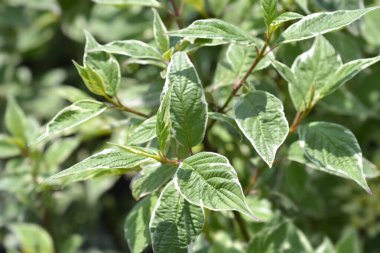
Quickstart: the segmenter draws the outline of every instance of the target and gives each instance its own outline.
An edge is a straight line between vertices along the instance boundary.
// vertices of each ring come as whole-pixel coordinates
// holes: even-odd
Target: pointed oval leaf
[[[282,43],[286,43],[303,40],[310,38],[315,37],[320,34],[323,34],[341,29],[357,20],[367,13],[374,10],[379,7],[374,7],[372,8],[361,9],[355,10],[341,10],[332,12],[328,12],[314,13],[310,15],[304,17],[300,20],[285,30],[281,35],[280,42]]]
[[[150,229],[153,249],[155,253],[185,253],[189,252],[189,246],[202,231],[204,223],[204,216],[203,209],[188,202],[175,188],[173,182],[171,182],[163,189],[155,208],[150,223]]]
[[[274,96],[267,92],[259,91],[255,91],[246,95],[239,100],[234,109],[236,121],[241,130],[251,143],[257,152],[270,167],[271,167],[275,158],[276,151],[286,138],[289,130],[288,123],[284,114],[284,110],[281,101]]]
[[[106,92],[105,89],[105,85],[100,75],[90,68],[88,68],[77,63],[78,62],[73,61],[74,65],[86,86],[91,92],[97,95],[104,96],[105,96]]]
[[[157,45],[162,53],[164,53],[168,50],[169,50],[170,45],[170,41],[169,36],[168,36],[166,27],[161,19],[159,14],[156,9],[152,9],[154,15],[153,26],[153,31],[155,40]]]
[[[25,136],[26,126],[26,117],[23,111],[16,101],[13,97],[8,97],[7,104],[5,112],[5,125],[7,129],[12,136],[19,138],[24,141],[26,140],[26,134]]]
[[[132,131],[129,138],[128,137],[127,144],[130,145],[136,145],[145,143],[155,138],[156,136],[156,124],[157,118],[158,117],[154,116],[147,119],[145,120]]]
[[[151,242],[150,234],[149,229],[149,224],[151,217],[153,211],[157,201],[157,195],[152,195],[145,198],[138,202],[128,214],[124,225],[124,229],[125,237],[129,246],[131,253],[141,253]]]
[[[139,155],[128,153],[116,148],[109,148],[97,153],[78,163],[69,168],[62,171],[50,177],[43,181],[43,185],[65,185],[79,181],[87,180],[98,177],[108,175],[119,175],[124,174],[137,168],[142,164],[147,163],[153,163],[154,160]]]
[[[198,20],[194,22],[186,28],[181,30],[170,32],[169,33],[170,36],[176,36],[186,38],[192,41],[199,38],[206,39],[215,39],[223,41],[230,43],[235,43],[249,45],[254,45],[255,43],[254,38],[250,34],[230,23],[217,19],[207,19],[203,20]]]
[[[158,1],[154,0],[91,0],[94,2],[98,4],[114,5],[119,6],[142,6],[153,7],[157,8],[161,7],[161,5]]]
[[[171,126],[172,125],[170,115],[170,108],[171,98],[172,86],[169,86],[168,82],[167,80],[163,89],[161,97],[162,97],[160,106],[157,113],[156,124],[156,133],[160,150],[161,151],[165,153],[167,146],[167,144],[170,138]],[[171,67],[171,62],[168,67],[169,70]],[[168,81],[168,76],[167,79]]]
[[[337,253],[335,249],[333,244],[332,243],[328,238],[325,238],[321,245],[317,248],[315,252],[318,253]]]
[[[217,211],[224,210],[235,210],[254,218],[254,217],[246,202],[241,186],[236,173],[226,157],[215,153],[205,152],[201,152],[185,159],[180,165],[174,178],[174,182],[181,193],[188,201],[196,205]]]
[[[263,10],[264,14],[264,18],[265,24],[266,24],[268,28],[269,26],[276,17],[277,15],[277,0],[260,0],[261,6]]]
[[[106,110],[106,105],[100,102],[92,100],[81,100],[67,107],[62,110],[49,122],[47,124],[44,134],[39,137],[35,142],[40,142],[46,138],[60,134],[77,126],[99,115]]]
[[[363,160],[360,147],[353,133],[348,129],[340,125],[326,122],[313,122],[306,125],[301,125],[298,130],[299,134],[301,147],[303,148],[306,156],[309,160],[319,166],[338,173],[345,175],[359,184],[365,190],[370,193],[370,190],[365,179],[363,172]]]

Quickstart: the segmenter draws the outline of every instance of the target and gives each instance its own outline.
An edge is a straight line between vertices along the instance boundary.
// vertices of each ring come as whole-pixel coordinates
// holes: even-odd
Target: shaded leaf
[[[18,138],[23,141],[27,140],[26,139],[26,134],[25,136],[26,128],[26,117],[23,111],[16,101],[14,97],[8,97],[7,102],[4,119],[5,121],[5,125],[7,129],[11,135]]]
[[[110,5],[123,6],[128,6],[133,5],[131,6],[138,5],[152,7],[157,7],[155,8],[161,7],[161,5],[158,1],[154,0],[91,0],[95,2],[95,3],[102,4]]]
[[[156,123],[157,119],[156,116],[154,116],[147,119],[144,121],[134,129],[133,130],[130,135],[130,138],[128,138],[127,143],[129,145],[136,145],[145,143],[155,138],[156,136]]]

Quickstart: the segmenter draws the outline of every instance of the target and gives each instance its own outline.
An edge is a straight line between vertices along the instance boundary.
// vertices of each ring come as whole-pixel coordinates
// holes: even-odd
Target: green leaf
[[[160,159],[156,151],[151,149],[146,148],[137,146],[125,146],[113,143],[108,143],[119,148],[129,153],[135,154],[140,156],[154,159],[159,161]]]
[[[201,152],[185,159],[180,165],[174,178],[174,182],[176,186],[181,193],[190,203],[216,211],[225,210],[235,210],[251,217],[255,218],[252,213],[247,204],[240,184],[236,173],[226,157],[215,153],[205,152]]]
[[[84,57],[84,65],[86,69],[90,69],[98,75],[101,80],[101,85],[104,89],[104,92],[111,97],[115,96],[121,80],[121,72],[119,64],[117,60],[110,54],[106,52],[98,51],[90,51],[94,48],[97,48],[99,45],[89,32],[85,32],[86,38],[86,47]],[[92,73],[86,75],[92,76]]]
[[[316,249],[316,253],[337,253],[334,247],[334,246],[331,241],[327,238],[325,238],[322,244]]]
[[[87,180],[101,176],[120,175],[137,169],[140,165],[154,162],[154,160],[139,155],[128,153],[119,149],[111,148],[102,151],[93,155],[69,168],[62,171],[50,177],[43,181],[43,185],[67,185],[79,181]]]
[[[217,121],[218,121],[226,123],[231,126],[235,129],[239,131],[239,128],[236,122],[233,118],[230,117],[225,114],[216,112],[208,112],[208,117]]]
[[[70,137],[72,138],[67,138],[55,140],[46,150],[44,154],[45,161],[50,171],[55,167],[66,161],[66,160],[75,149],[79,146],[80,142],[79,138],[75,137]]]
[[[165,85],[167,90],[171,90],[170,94],[171,98],[170,105],[170,111],[172,126],[174,130],[174,136],[181,144],[187,148],[190,148],[197,145],[202,142],[205,133],[207,121],[207,105],[202,85],[197,73],[186,53],[182,52],[176,52],[173,56],[167,71],[167,76]]]
[[[152,7],[158,8],[162,6],[161,5],[158,1],[154,0],[91,0],[94,2],[98,4],[112,5],[121,6],[132,6],[136,5]]]
[[[156,133],[160,150],[161,151],[165,153],[167,146],[167,144],[170,138],[171,126],[172,125],[170,115],[170,108],[171,98],[172,86],[168,86],[168,77],[167,77],[165,86],[164,86],[161,97],[162,97],[160,106],[157,113],[156,129]],[[170,68],[171,64],[169,64]],[[168,71],[167,74],[168,76]]]
[[[163,59],[159,51],[155,48],[141,41],[135,40],[124,40],[122,41],[114,41],[108,44],[104,45],[100,45],[90,50],[90,52],[95,51],[93,52],[100,51],[107,52],[107,53],[126,56],[135,58],[140,59],[148,59],[157,60],[161,61]]]
[[[170,32],[169,33],[170,36],[176,36],[185,38],[191,41],[201,38],[204,39],[215,39],[223,41],[229,43],[233,43],[249,45],[254,45],[255,41],[253,37],[248,33],[241,29],[227,22],[221,20],[215,19],[207,19],[203,20],[198,20],[194,22],[186,28],[181,30]]]
[[[190,245],[202,231],[204,222],[204,214],[202,208],[192,204],[185,200],[179,192],[175,188],[173,182],[170,182],[163,190],[157,203],[151,219],[149,228],[150,228],[153,249],[155,253],[188,253],[188,247],[191,253]]]
[[[92,100],[81,100],[67,107],[62,110],[49,122],[47,124],[44,134],[39,137],[35,142],[39,142],[47,138],[56,135],[61,134],[99,115],[106,110],[105,104]]]
[[[363,253],[362,249],[359,236],[357,231],[352,228],[347,228],[344,232],[342,236],[338,242],[336,246],[336,249],[337,253],[353,252],[358,253]]]
[[[289,92],[294,105],[297,111],[304,111],[311,108],[321,97],[320,94],[320,90],[323,89],[333,73],[343,64],[340,57],[330,43],[322,36],[318,36],[315,40],[313,46],[307,51],[297,57],[292,66],[292,71],[295,76],[295,81],[290,83],[289,84]]]
[[[130,137],[129,139],[128,137],[127,144],[130,145],[136,145],[145,143],[151,140],[156,137],[156,125],[157,117],[153,116],[143,122],[131,132]]]
[[[355,10],[341,10],[332,12],[328,12],[314,13],[310,15],[306,16],[299,21],[292,25],[288,28],[281,34],[280,41],[282,43],[286,43],[303,40],[315,37],[318,35],[323,34],[341,29],[357,20],[369,12],[374,10],[379,7],[374,7],[372,8],[361,9]]]
[[[354,60],[344,64],[339,67],[336,71],[329,79],[326,84],[321,91],[321,95],[322,97],[326,96],[330,94],[340,87],[340,86],[346,82],[351,79],[361,71],[380,61],[380,56],[379,56],[371,58]]]
[[[264,14],[264,20],[267,27],[269,27],[273,20],[276,18],[277,14],[277,0],[260,0],[261,6],[263,10]]]
[[[52,87],[49,91],[48,89],[49,94],[52,94],[60,97],[67,100],[72,103],[76,102],[80,100],[91,99],[86,93],[81,90],[77,88],[72,86],[61,85],[58,87]]]
[[[167,34],[167,30],[162,20],[161,19],[159,14],[156,9],[152,9],[154,15],[153,26],[153,31],[155,40],[157,45],[162,53],[165,53],[168,49],[169,51],[170,44],[170,40],[168,35]]]
[[[364,177],[363,170],[363,161],[360,147],[353,133],[348,129],[340,125],[326,122],[314,122],[299,127],[299,134],[301,146],[304,150],[306,157],[315,164],[319,166],[335,172],[344,174],[349,178],[356,182],[369,193],[371,192]]]
[[[78,72],[86,86],[91,92],[97,95],[104,96],[106,95],[105,89],[105,85],[100,75],[90,68],[85,67],[80,65],[74,61],[73,62]]]
[[[17,140],[11,137],[6,135],[0,134],[0,159],[4,159],[19,155],[21,152],[20,148],[17,144]]]
[[[35,224],[25,223],[14,223],[9,225],[9,229],[16,238],[19,243],[22,252],[35,253],[54,253],[53,241],[50,235],[41,227]]]
[[[300,19],[304,17],[303,15],[297,13],[291,12],[286,12],[284,13],[283,13],[274,19],[270,25],[270,26],[273,31],[277,29],[279,27],[286,22],[287,22]]]
[[[8,97],[7,104],[5,112],[5,125],[7,129],[11,135],[18,138],[23,141],[26,141],[26,137],[25,133],[26,129],[26,117],[23,111],[16,101],[13,97]]]
[[[158,163],[152,165],[144,166],[141,172],[132,179],[131,186],[132,194],[135,199],[139,199],[158,190],[170,180],[173,176],[177,169],[177,166],[169,165],[163,165]]]
[[[272,66],[276,69],[283,78],[289,83],[296,83],[296,79],[295,75],[291,69],[286,65],[278,61],[274,60],[272,61],[271,62]]]
[[[261,91],[255,91],[246,95],[239,100],[234,109],[236,121],[240,129],[251,143],[257,152],[270,167],[271,167],[275,158],[276,151],[285,140],[287,136],[289,129],[288,123],[284,114],[284,109],[281,101],[269,93]]]
[[[138,202],[128,214],[124,225],[124,229],[125,237],[128,243],[131,253],[141,253],[151,242],[150,234],[149,229],[149,224],[151,216],[157,201],[157,196],[153,195],[145,198]]]

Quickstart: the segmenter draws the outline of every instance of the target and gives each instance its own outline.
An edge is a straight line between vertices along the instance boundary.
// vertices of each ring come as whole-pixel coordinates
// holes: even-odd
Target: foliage
[[[110,0],[77,1],[69,0],[4,0],[0,5],[0,95],[2,126],[0,137],[0,252],[72,253],[117,252],[176,252],[239,252],[376,253],[380,247],[379,171],[380,159],[380,90],[379,86],[380,34],[378,27],[380,1],[354,1],[200,0]]]

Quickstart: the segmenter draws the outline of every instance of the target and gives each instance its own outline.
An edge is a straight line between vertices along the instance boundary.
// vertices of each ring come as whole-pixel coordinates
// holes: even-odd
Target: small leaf
[[[334,247],[334,246],[331,241],[327,238],[325,238],[322,244],[316,249],[316,253],[337,253]]]
[[[216,211],[225,210],[235,210],[251,217],[255,218],[252,213],[247,204],[240,184],[236,172],[229,162],[228,159],[221,155],[215,153],[205,152],[201,152],[185,159],[180,165],[174,178],[174,182],[176,186],[181,193],[190,203]]]
[[[86,86],[91,92],[97,95],[104,96],[105,96],[106,92],[105,91],[105,85],[102,79],[99,74],[94,71],[90,68],[85,67],[80,65],[74,61],[73,62],[78,72]]]
[[[272,66],[276,69],[283,78],[289,83],[295,83],[296,81],[296,79],[295,75],[291,69],[286,65],[278,61],[274,60],[272,61],[271,62]]]
[[[347,228],[344,232],[342,236],[338,242],[336,246],[336,249],[337,253],[353,252],[358,253],[362,253],[363,251],[361,245],[360,239],[357,231],[352,228]]]
[[[149,224],[151,217],[153,211],[157,201],[157,196],[153,195],[145,198],[138,202],[128,214],[124,225],[124,229],[125,237],[128,243],[131,253],[141,253],[151,242],[150,234],[149,229]]]
[[[313,163],[319,166],[340,174],[344,174],[349,178],[356,182],[369,193],[371,192],[364,177],[363,170],[363,161],[360,147],[353,133],[348,129],[340,125],[326,122],[314,122],[299,127],[299,134],[301,146],[304,150],[306,157]]]
[[[186,28],[181,30],[170,32],[169,33],[170,36],[176,36],[181,37],[192,40],[201,38],[204,39],[215,39],[230,43],[235,43],[249,45],[254,45],[255,43],[254,38],[250,34],[231,24],[227,22],[221,20],[215,19],[206,19],[204,20],[198,20],[194,22]]]
[[[161,19],[159,14],[156,9],[152,9],[154,15],[153,28],[154,37],[157,45],[162,53],[165,53],[168,49],[169,51],[170,44],[170,40],[168,35],[167,34],[167,30],[162,20]]]
[[[148,59],[157,60],[161,61],[163,59],[159,51],[155,48],[141,41],[135,40],[125,40],[121,41],[114,41],[108,44],[104,45],[99,45],[88,52],[93,52],[100,51],[107,52],[107,53],[126,56],[135,58],[140,59]]]
[[[109,148],[97,153],[78,163],[69,168],[62,171],[48,178],[41,183],[45,185],[67,185],[79,181],[87,180],[101,176],[120,175],[132,171],[145,163],[152,163],[154,160],[139,155],[128,153],[119,149],[113,148]]]
[[[275,30],[280,26],[286,22],[287,22],[300,19],[304,17],[303,15],[297,13],[291,12],[286,12],[284,13],[283,13],[274,19],[270,25],[272,28],[272,30]]]
[[[170,104],[170,111],[172,126],[174,130],[174,136],[181,144],[187,148],[190,148],[199,144],[203,140],[206,128],[207,120],[207,105],[202,85],[197,73],[186,53],[182,52],[176,52],[173,56],[167,71],[167,77],[165,86],[169,87],[171,99]]]
[[[264,18],[265,24],[269,27],[273,20],[276,18],[277,14],[277,0],[260,0],[261,6],[263,10],[264,14]]]
[[[353,10],[341,10],[332,12],[328,12],[314,13],[310,15],[304,17],[299,21],[292,25],[284,31],[281,35],[280,43],[286,43],[303,40],[315,37],[321,34],[323,34],[341,29],[357,20],[369,12],[374,10],[379,7],[374,7],[372,8],[361,9]]]
[[[161,5],[158,1],[154,0],[91,0],[94,2],[98,4],[112,5],[121,6],[132,6],[136,5],[159,8]]]
[[[127,143],[129,145],[136,145],[145,143],[155,138],[156,136],[156,123],[157,119],[156,116],[154,116],[144,121],[130,133],[130,138],[128,138]]]
[[[172,88],[173,87],[169,86],[168,81],[166,81],[161,97],[162,97],[161,103],[157,113],[156,129],[156,133],[160,150],[161,151],[165,153],[167,146],[167,144],[170,138],[171,126],[172,125],[170,117],[170,108],[171,96]],[[169,64],[168,69],[172,68],[171,67],[171,64]]]
[[[36,253],[53,253],[54,251],[53,241],[50,235],[41,227],[35,224],[27,223],[14,223],[9,225],[9,228],[16,238],[20,246],[21,252]]]
[[[7,104],[5,112],[5,125],[7,129],[11,135],[18,138],[23,141],[26,141],[26,137],[25,133],[26,129],[26,117],[23,111],[16,101],[13,97],[8,97]]]
[[[153,165],[144,166],[142,170],[139,174],[134,177],[131,183],[132,194],[135,199],[139,199],[158,190],[169,181],[177,170],[177,166],[171,165],[163,165],[158,163]]]
[[[106,107],[103,103],[92,100],[81,100],[65,108],[58,113],[51,121],[47,123],[46,129],[43,135],[40,136],[35,142],[39,142],[47,138],[55,135],[64,133],[64,132],[73,128],[99,115],[105,111]]]
[[[173,182],[170,182],[163,190],[159,199],[157,202],[154,212],[151,219],[149,228],[150,228],[153,249],[155,253],[188,253],[190,245],[202,231],[204,222],[204,214],[202,208],[192,204],[185,200],[179,192],[175,188]]]
[[[246,95],[239,100],[235,107],[235,116],[238,126],[251,143],[257,152],[270,167],[271,167],[275,158],[276,151],[286,138],[289,130],[288,123],[284,114],[283,107],[281,101],[269,93],[261,91],[255,91]]]
[[[19,155],[21,152],[20,148],[17,144],[17,140],[11,137],[6,135],[0,134],[0,159],[4,159]]]

